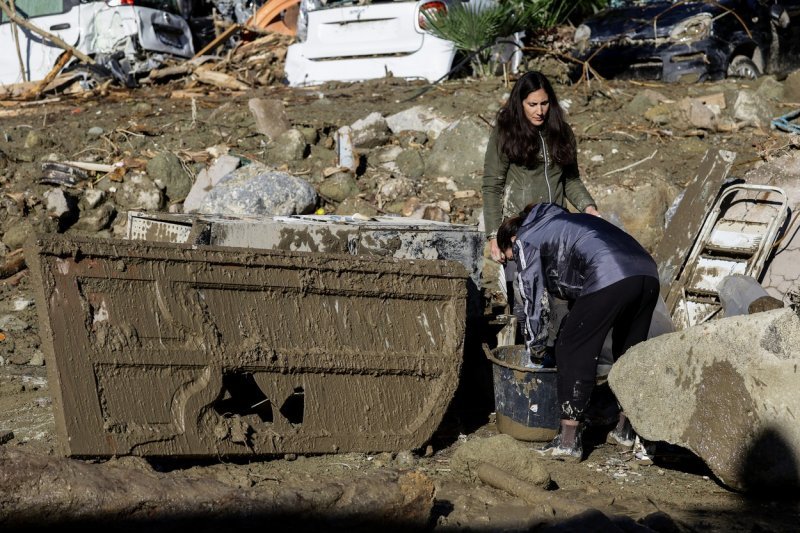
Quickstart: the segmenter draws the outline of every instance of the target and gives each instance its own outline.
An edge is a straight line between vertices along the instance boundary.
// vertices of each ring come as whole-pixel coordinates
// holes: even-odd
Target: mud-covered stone
[[[317,195],[312,186],[302,179],[283,172],[276,171],[257,163],[252,163],[230,173],[220,180],[214,188],[207,194],[198,208],[198,212],[209,214],[250,215],[281,215],[304,214],[312,211],[317,201]]]
[[[109,203],[105,203],[94,209],[88,209],[82,212],[79,219],[73,226],[73,229],[90,232],[97,232],[102,230],[108,228],[116,212],[115,207]]]
[[[766,101],[752,90],[744,89],[739,92],[733,105],[733,115],[736,120],[743,122],[751,126],[768,129],[774,114]]]
[[[404,175],[410,178],[415,179],[422,177],[425,172],[425,162],[421,152],[417,149],[406,149],[398,155],[395,162],[399,171]]]
[[[255,120],[256,126],[256,130],[271,140],[276,138],[291,127],[291,123],[285,111],[285,106],[282,101],[274,99],[269,99],[251,98],[248,102],[248,107]]]
[[[358,148],[372,148],[382,145],[389,139],[390,131],[386,121],[379,112],[373,112],[365,117],[354,122],[351,126],[353,145]]]
[[[380,198],[381,203],[394,201],[402,197],[409,197],[415,193],[415,185],[413,181],[405,177],[393,177],[389,176],[379,180],[377,188],[377,194]]]
[[[161,152],[149,161],[146,166],[147,176],[156,183],[164,187],[166,195],[171,202],[184,200],[192,185],[192,178],[186,171],[183,166],[179,157],[171,152]]]
[[[353,175],[348,172],[337,172],[324,180],[319,186],[319,191],[321,195],[334,201],[340,202],[359,193],[358,185]]]
[[[447,127],[439,136],[425,162],[425,176],[433,178],[443,176],[452,178],[461,188],[472,189],[480,188],[485,153],[490,133],[489,127],[485,123],[474,117],[469,117],[459,120]]]
[[[720,319],[652,339],[633,347],[613,366],[609,376],[611,387],[637,432],[645,439],[679,445],[697,454],[726,485],[739,490],[778,490],[800,488],[800,431],[794,414],[800,411],[800,390],[798,386],[797,369],[800,362],[800,319],[792,310],[777,310],[757,314]]]
[[[539,487],[546,487],[550,482],[550,475],[538,459],[535,452],[509,435],[500,434],[487,438],[474,438],[460,445],[454,452],[450,462],[451,468],[457,473],[472,481],[477,480],[477,471],[480,464],[487,463],[523,480]]]
[[[54,188],[44,193],[43,198],[47,212],[52,217],[57,219],[68,218],[73,212],[76,207],[74,199],[66,194],[61,188]]]
[[[183,203],[183,211],[187,213],[194,212],[198,209],[203,200],[208,193],[223,177],[232,172],[240,165],[240,158],[225,154],[217,158],[209,167],[204,169],[199,172],[192,186]]]
[[[391,131],[396,134],[402,131],[406,131],[410,130],[424,132],[435,139],[451,122],[439,117],[434,110],[424,106],[418,105],[386,117],[386,122]]]
[[[269,145],[266,156],[266,161],[271,164],[280,165],[292,161],[302,160],[307,154],[308,146],[304,135],[298,130],[293,128],[286,131],[277,136],[273,142]]]
[[[34,232],[33,224],[27,219],[18,219],[7,224],[7,229],[3,236],[3,243],[12,251],[22,247],[25,242]]]
[[[156,185],[154,181],[147,176],[139,173],[134,173],[127,176],[124,183],[117,191],[114,197],[115,201],[121,206],[128,209],[135,210],[155,211],[161,209],[164,203],[164,195],[161,189]]]

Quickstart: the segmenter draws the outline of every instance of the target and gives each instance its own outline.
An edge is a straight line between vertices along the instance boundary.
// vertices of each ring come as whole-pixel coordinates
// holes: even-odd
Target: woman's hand
[[[502,264],[506,263],[506,258],[504,253],[500,250],[497,244],[497,239],[491,239],[489,242],[490,246],[490,250],[491,258],[496,262]]]
[[[594,205],[590,205],[585,208],[585,213],[600,217],[601,216],[599,212],[595,206]]]

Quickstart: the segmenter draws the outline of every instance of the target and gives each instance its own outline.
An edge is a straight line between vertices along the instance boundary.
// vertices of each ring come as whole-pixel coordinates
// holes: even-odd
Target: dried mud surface
[[[387,115],[417,104],[430,105],[451,119],[474,113],[490,121],[492,114],[485,105],[502,94],[502,81],[454,80],[433,88],[411,102],[411,98],[426,86],[391,79],[359,84],[331,84],[320,89],[294,90],[278,86],[236,96],[212,94],[200,100],[170,99],[168,89],[159,87],[109,93],[101,97],[64,99],[49,105],[20,107],[14,116],[1,116],[0,129],[9,134],[0,146],[7,155],[37,162],[53,151],[76,160],[87,147],[86,129],[97,125],[108,131],[127,129],[113,138],[114,147],[135,156],[145,150],[199,151],[220,143],[234,146],[237,153],[257,160],[263,153],[262,141],[253,133],[246,99],[253,96],[283,99],[293,124],[323,129],[351,123],[375,110]],[[110,464],[219,482],[237,488],[277,487],[290,480],[346,480],[387,470],[415,470],[429,476],[436,485],[431,530],[524,531],[540,526],[540,513],[524,500],[483,484],[470,482],[452,470],[448,461],[461,442],[497,434],[491,403],[491,378],[478,346],[467,346],[464,376],[453,405],[428,448],[420,450],[398,450],[394,453],[291,456],[234,462],[224,460],[180,461],[128,458],[112,459]],[[578,465],[542,459],[559,495],[597,509],[609,516],[622,515],[638,520],[659,511],[668,514],[680,531],[783,531],[796,529],[797,504],[784,501],[760,500],[734,493],[721,486],[697,460],[679,450],[651,465],[642,465],[596,436],[589,439],[587,458]],[[769,133],[750,127],[731,134],[683,135],[652,131],[634,141],[613,133],[630,125],[616,112],[647,85],[619,82],[575,87],[555,87],[561,98],[585,103],[574,107],[571,115],[582,149],[608,155],[603,163],[581,161],[586,179],[622,183],[626,173],[604,174],[657,153],[647,164],[684,188],[707,148],[722,148],[739,153],[732,174],[741,175],[760,159],[760,150],[773,141]],[[1,446],[50,456],[57,450],[52,403],[45,367],[14,364],[14,353],[39,351],[38,328],[33,305],[23,312],[27,328],[0,342],[6,364],[0,367],[0,430],[12,430],[15,437]],[[4,192],[43,191],[35,165],[20,165],[3,185]],[[24,276],[18,285],[0,285],[0,305],[33,300],[29,281]],[[16,494],[3,494],[0,523],[14,512],[13,503],[45,489],[33,484],[14,487]],[[691,86],[654,86],[658,91],[676,100],[697,90]],[[36,148],[23,148],[24,133],[35,129],[45,140]],[[0,231],[11,217],[5,208],[0,213]],[[300,173],[305,170],[302,161],[292,163],[289,170]],[[487,327],[480,337],[489,340],[496,331]],[[611,155],[617,146],[625,157]]]

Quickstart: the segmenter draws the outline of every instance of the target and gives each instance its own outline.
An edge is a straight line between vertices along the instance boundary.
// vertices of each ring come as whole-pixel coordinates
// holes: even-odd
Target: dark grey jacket
[[[547,340],[547,327],[549,320],[548,293],[565,300],[573,301],[581,296],[589,294],[629,277],[643,275],[658,278],[657,266],[647,251],[630,235],[602,218],[587,214],[570,213],[556,204],[537,204],[520,227],[514,246],[514,254],[518,267],[518,279],[526,314],[526,324],[529,336],[529,345],[532,350],[544,347]]]

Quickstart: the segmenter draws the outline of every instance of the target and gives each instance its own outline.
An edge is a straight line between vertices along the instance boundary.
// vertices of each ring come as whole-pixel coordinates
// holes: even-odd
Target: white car
[[[434,82],[446,75],[451,69],[456,50],[452,42],[440,39],[425,30],[425,12],[439,12],[447,9],[448,5],[463,0],[431,0],[374,2],[362,5],[351,0],[328,0],[325,5],[320,5],[318,0],[301,0],[301,19],[298,25],[298,42],[288,47],[285,66],[286,77],[290,86],[313,85],[328,81],[357,81],[379,78],[389,75],[402,78],[418,78]]]
[[[37,27],[60,38],[68,44],[91,57],[118,77],[136,75],[155,67],[151,60],[153,54],[167,54],[186,58],[194,55],[191,31],[185,19],[175,12],[168,11],[177,2],[162,0],[14,0],[13,4],[18,15]],[[0,49],[5,50],[0,56],[0,84],[9,84],[42,79],[50,72],[63,50],[29,29],[11,23],[4,13],[0,19]],[[15,25],[18,38],[18,46],[14,38]]]

